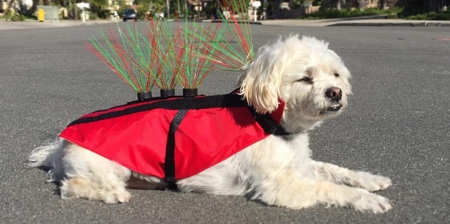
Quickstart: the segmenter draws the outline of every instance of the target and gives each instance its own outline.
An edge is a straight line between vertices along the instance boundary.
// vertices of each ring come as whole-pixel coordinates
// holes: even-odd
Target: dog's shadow
[[[53,180],[47,180],[46,183],[50,183],[54,184],[56,188],[53,190],[53,194],[56,195],[61,196],[61,192],[60,188],[62,184],[61,183],[61,179],[62,181],[63,177],[58,177]],[[51,166],[39,166],[38,169],[39,169],[46,172],[47,174],[47,175],[55,168]]]

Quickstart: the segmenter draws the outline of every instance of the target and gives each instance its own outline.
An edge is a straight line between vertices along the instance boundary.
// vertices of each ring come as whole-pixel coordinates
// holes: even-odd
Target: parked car
[[[123,14],[123,21],[126,22],[128,20],[132,20],[137,21],[137,13],[135,9],[126,9]]]

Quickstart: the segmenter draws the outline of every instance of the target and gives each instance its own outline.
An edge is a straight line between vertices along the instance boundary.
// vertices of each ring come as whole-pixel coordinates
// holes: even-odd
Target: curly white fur
[[[388,199],[370,192],[384,189],[391,185],[391,179],[364,172],[356,172],[330,164],[314,161],[310,157],[307,131],[321,123],[324,119],[336,116],[341,113],[347,104],[347,95],[351,93],[351,87],[349,83],[350,73],[336,53],[328,49],[328,43],[311,37],[301,37],[294,35],[285,39],[281,38],[261,48],[257,58],[249,67],[241,79],[241,95],[260,113],[267,113],[277,109],[280,98],[287,104],[280,124],[292,135],[286,137],[270,136],[250,146],[220,163],[196,175],[176,182],[179,190],[186,192],[201,192],[224,195],[245,195],[268,204],[296,209],[305,208],[318,204],[342,206],[349,206],[361,211],[370,211],[376,213],[385,212],[393,207]],[[29,158],[31,167],[45,166],[50,167],[50,180],[61,181],[61,198],[83,198],[103,201],[107,203],[124,203],[130,201],[130,194],[125,187],[153,189],[164,189],[165,185],[164,181],[155,177],[141,175],[78,146],[59,139],[57,143],[35,149]]]

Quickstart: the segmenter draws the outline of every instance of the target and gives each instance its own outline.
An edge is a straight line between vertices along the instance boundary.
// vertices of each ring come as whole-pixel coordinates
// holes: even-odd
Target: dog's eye
[[[337,73],[334,73],[335,78],[336,77],[337,77],[341,76]]]
[[[300,82],[304,82],[309,84],[313,84],[313,82],[312,78],[308,77],[304,77],[296,81]]]

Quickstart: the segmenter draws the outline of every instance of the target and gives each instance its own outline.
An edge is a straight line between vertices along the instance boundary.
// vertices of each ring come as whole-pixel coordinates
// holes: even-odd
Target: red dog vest
[[[136,102],[84,115],[67,126],[61,133],[60,137],[118,163],[138,173],[154,176],[168,180],[176,180],[192,176],[224,160],[243,149],[266,137],[270,134],[284,133],[284,130],[278,125],[285,105],[280,105],[276,111],[269,115],[257,115],[238,94],[228,94],[208,97],[202,96],[191,98],[154,99],[146,102]]]

